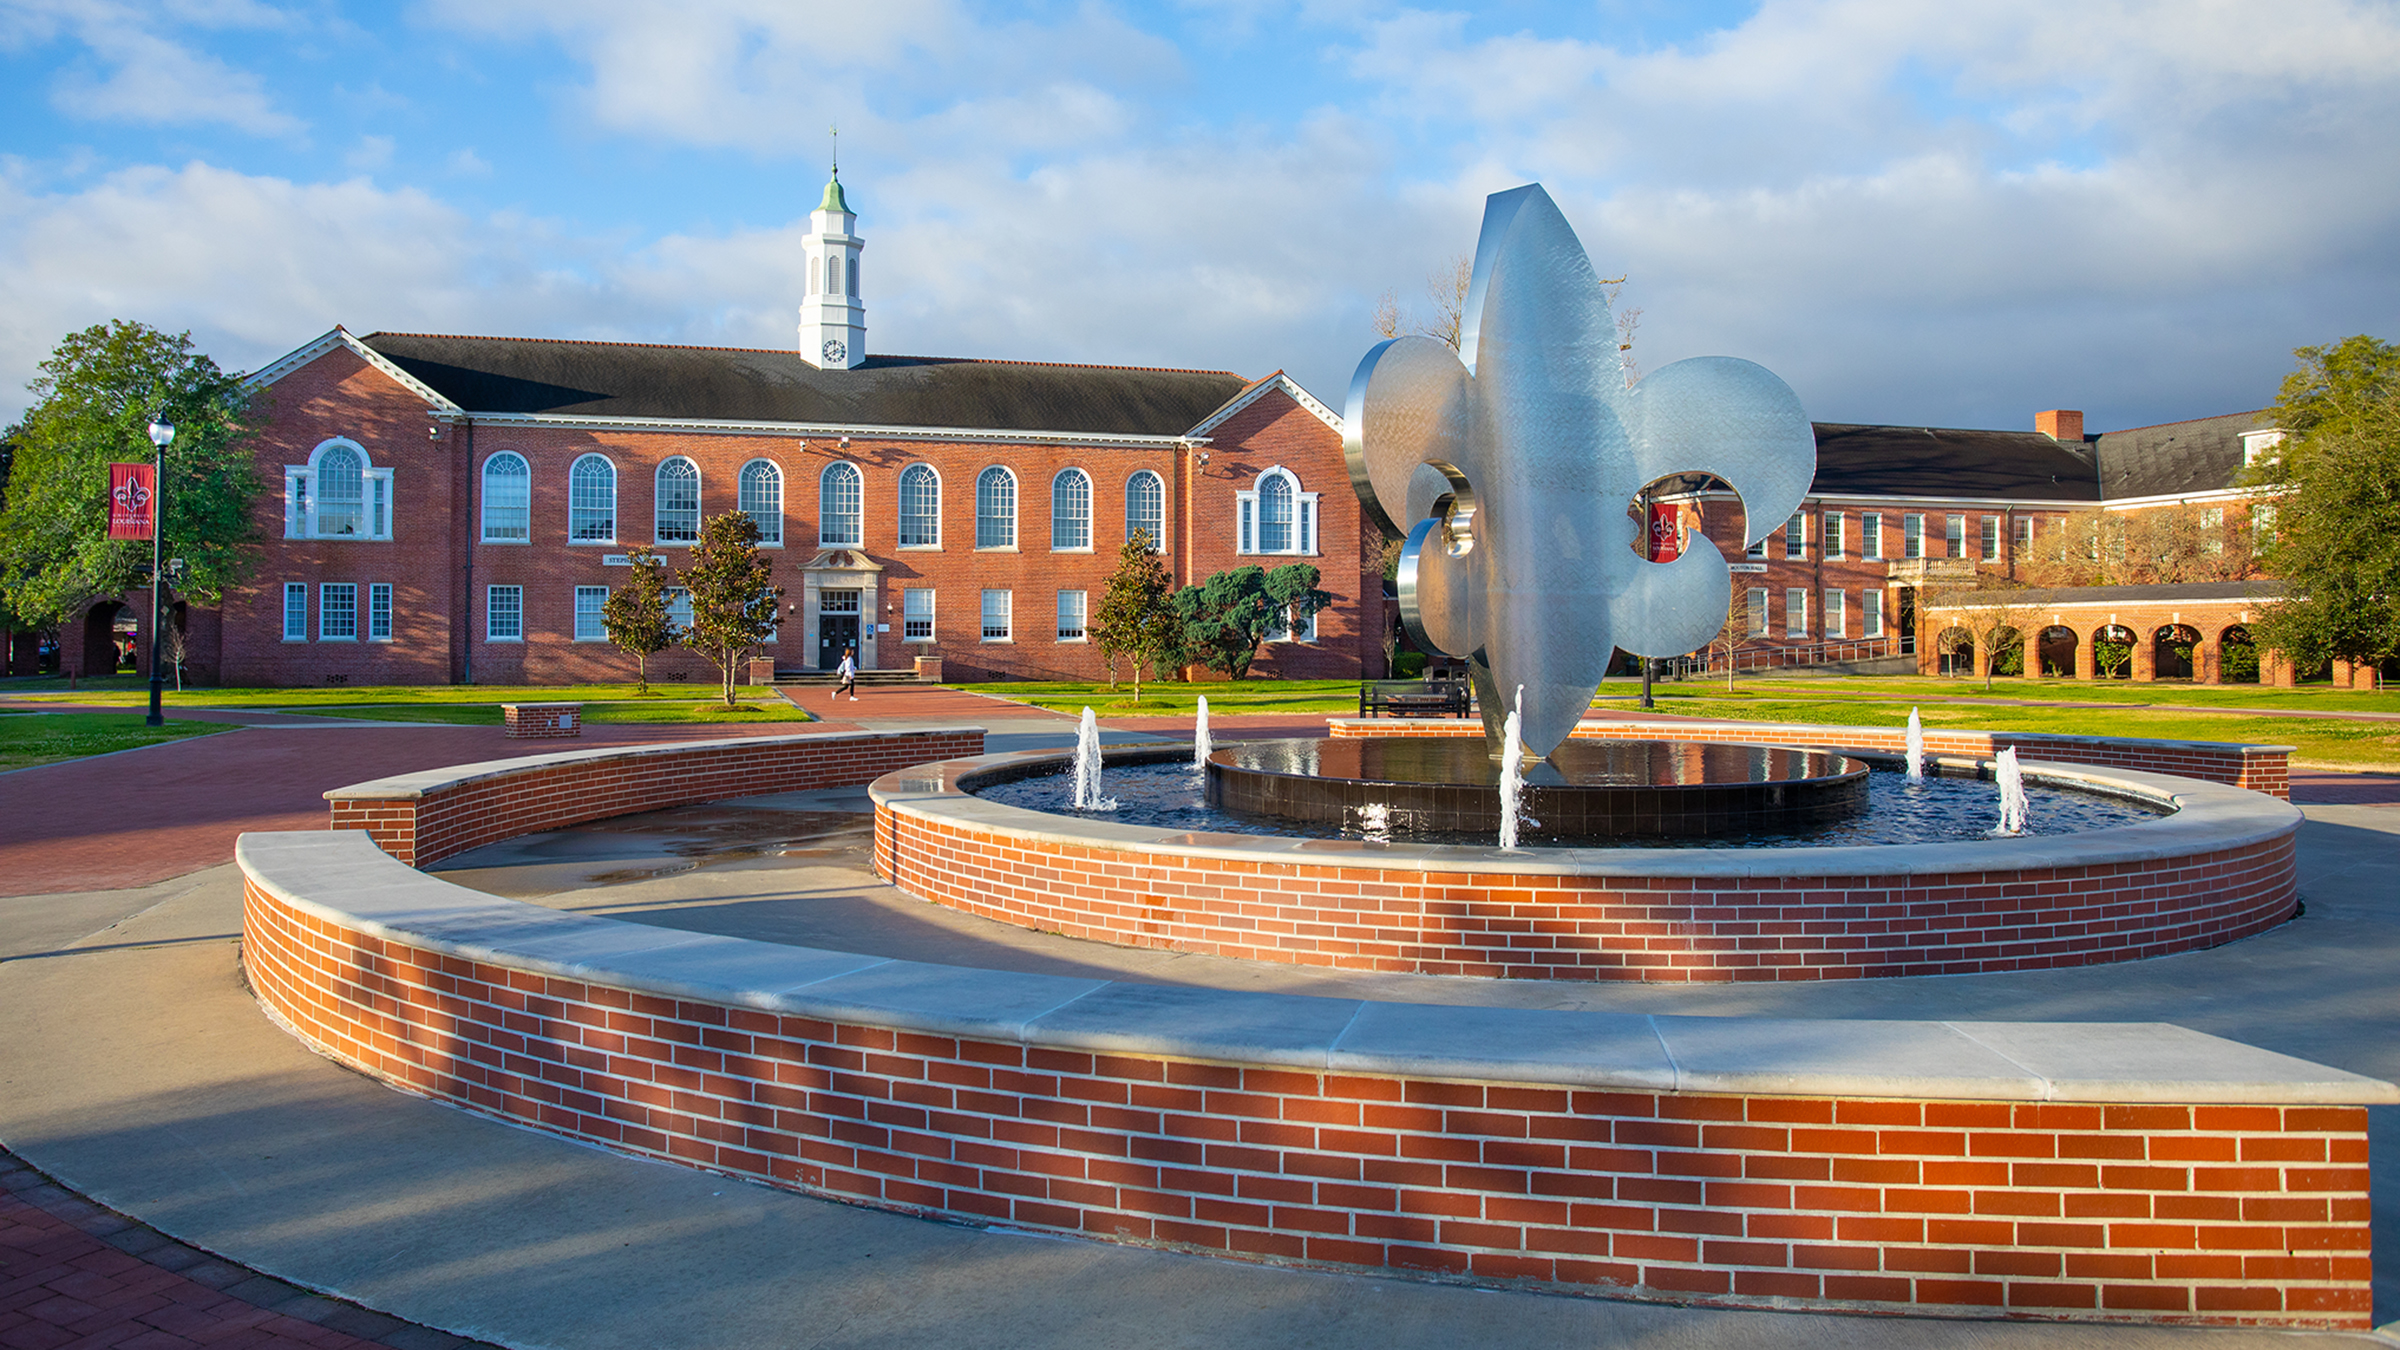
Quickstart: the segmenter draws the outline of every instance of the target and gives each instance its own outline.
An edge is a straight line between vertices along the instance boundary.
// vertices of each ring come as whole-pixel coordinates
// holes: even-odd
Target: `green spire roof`
[[[838,169],[826,186],[819,209],[855,215],[848,206],[842,186],[838,181]]]

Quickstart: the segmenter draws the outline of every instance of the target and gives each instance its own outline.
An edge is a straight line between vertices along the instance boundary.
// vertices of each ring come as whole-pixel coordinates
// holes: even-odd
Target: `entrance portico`
[[[884,568],[857,549],[835,548],[821,551],[802,566],[799,637],[813,669],[828,671],[838,666],[844,647],[855,647],[858,667],[863,670],[878,669],[876,616],[882,613],[881,578]]]

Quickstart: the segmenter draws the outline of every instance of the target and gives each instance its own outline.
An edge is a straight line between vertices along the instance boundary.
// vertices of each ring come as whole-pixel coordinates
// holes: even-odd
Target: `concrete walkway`
[[[0,900],[0,1141],[68,1186],[198,1248],[424,1326],[508,1345],[578,1347],[1189,1345],[1426,1347],[1486,1344],[2231,1347],[2386,1343],[2363,1337],[1914,1321],[1678,1309],[1295,1271],[918,1221],[629,1160],[407,1097],[312,1056],[266,1019],[238,982],[239,878],[223,864],[141,885]],[[2170,1020],[2387,1078],[2400,1075],[2400,999],[2388,975],[2400,953],[2400,810],[2379,806],[2312,807],[2303,846],[2309,917],[2250,943],[2141,966],[1960,980],[1885,981],[1782,990],[1572,990],[1509,984],[1492,994],[1607,1000],[1612,1007],[1829,1016],[1964,1015]],[[307,755],[253,763],[249,781],[192,770],[163,807],[240,789],[266,816],[223,802],[169,828],[276,828],[325,785],[496,753],[492,742],[448,748],[398,733],[353,745],[335,765]],[[2400,1190],[2393,1112],[2377,1111],[2379,1318],[2395,1316],[2392,1199]],[[140,833],[60,809],[42,842],[63,872],[72,853]],[[1005,727],[1013,744],[1064,739],[1055,718]],[[37,794],[0,801],[1,849],[21,847],[13,812]],[[760,892],[780,889],[770,867],[718,873]],[[186,864],[222,858],[199,832],[182,837]],[[833,870],[841,860],[825,855],[787,864]],[[96,790],[54,776],[52,794]],[[221,747],[264,732],[245,731],[203,742]],[[1379,996],[1422,997],[1407,980]]]

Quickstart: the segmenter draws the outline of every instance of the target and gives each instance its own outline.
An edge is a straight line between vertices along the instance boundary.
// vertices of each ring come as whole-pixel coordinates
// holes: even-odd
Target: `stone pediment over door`
[[[884,571],[884,567],[859,550],[843,548],[824,549],[801,566],[804,573],[847,573],[859,576],[862,584],[870,584],[871,577]],[[828,584],[828,579],[819,577],[819,584]]]

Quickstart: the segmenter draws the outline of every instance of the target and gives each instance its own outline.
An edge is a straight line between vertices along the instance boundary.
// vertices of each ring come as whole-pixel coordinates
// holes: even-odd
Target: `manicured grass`
[[[1764,675],[1739,677],[1736,690],[1753,695],[1795,696],[1814,699],[1835,695],[1863,695],[1873,698],[1958,699],[2135,704],[2181,707],[2215,707],[2400,713],[2400,694],[2336,689],[2327,684],[2286,688],[2256,685],[2202,685],[2174,682],[2139,683],[2125,680],[2072,680],[1995,678],[1988,693],[1981,679],[1894,676],[1883,677],[1797,678]],[[1622,692],[1621,685],[1638,686],[1638,681],[1611,680],[1603,693]],[[1665,688],[1700,689],[1712,682],[1694,680]],[[1723,694],[1722,679],[1713,682],[1717,693]]]
[[[214,723],[171,720],[158,729],[145,726],[142,713],[84,713],[28,714],[0,719],[0,771],[101,754],[228,730],[228,726]]]
[[[494,726],[503,721],[500,704],[512,702],[582,702],[585,721],[598,724],[808,722],[816,719],[777,695],[754,687],[739,690],[740,705],[734,711],[723,708],[715,684],[653,684],[646,696],[629,683],[562,686],[346,686],[287,689],[200,689],[166,695],[170,707],[282,711],[327,717]],[[28,701],[147,707],[146,684],[136,688],[64,690],[63,681],[0,681],[0,696]],[[39,693],[19,693],[20,687],[43,684]]]
[[[1144,683],[1140,703],[1134,703],[1129,681],[1112,690],[1104,683],[1054,682],[1006,682],[954,686],[1061,712],[1077,713],[1086,706],[1108,716],[1174,715],[1194,712],[1198,698],[1207,697],[1212,715],[1252,713],[1323,713],[1356,712],[1359,683],[1349,680],[1286,681],[1255,679],[1233,682],[1197,683]]]

